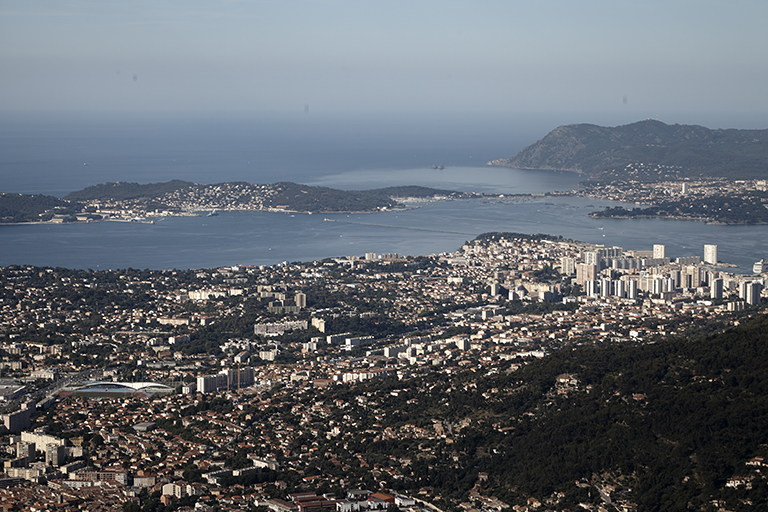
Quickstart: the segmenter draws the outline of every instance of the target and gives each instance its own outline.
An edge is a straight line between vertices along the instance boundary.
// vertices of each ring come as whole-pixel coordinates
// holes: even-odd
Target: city
[[[474,428],[489,428],[503,436],[515,430],[511,417],[455,417],[449,397],[462,391],[489,403],[519,387],[490,386],[493,379],[520,374],[530,363],[579,347],[647,345],[705,330],[715,333],[744,322],[760,310],[764,279],[762,264],[755,264],[754,274],[732,274],[717,258],[717,245],[705,245],[701,254],[669,258],[662,244],[643,250],[596,246],[556,237],[490,233],[469,241],[453,253],[415,257],[369,254],[263,267],[236,266],[203,270],[139,270],[91,271],[15,266],[4,267],[1,317],[4,472],[0,503],[37,502],[40,510],[73,503],[90,510],[150,510],[152,503],[198,510],[239,510],[266,507],[278,512],[326,509],[343,511],[394,505],[401,509],[532,510],[543,504],[558,510],[574,500],[588,510],[635,510],[630,492],[610,494],[620,484],[608,478],[578,484],[573,492],[597,488],[596,501],[560,492],[520,496],[493,486],[494,475],[478,471],[452,494],[435,484],[423,461],[443,456],[454,472],[471,468],[465,454],[452,448]],[[562,374],[551,392],[563,398],[589,391],[575,374]],[[379,447],[374,455],[365,448],[373,443]]]
[[[38,2],[3,0],[0,11],[0,511],[116,512],[748,512],[768,509],[768,114],[766,2],[597,2],[379,2],[298,0],[290,2]]]

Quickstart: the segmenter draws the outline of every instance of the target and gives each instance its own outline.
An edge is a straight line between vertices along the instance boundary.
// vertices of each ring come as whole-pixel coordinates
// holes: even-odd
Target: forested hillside
[[[650,171],[643,179],[711,176],[737,179],[754,178],[768,178],[768,130],[711,129],[693,125],[669,125],[655,120],[647,120],[613,128],[587,124],[575,124],[558,127],[539,141],[525,148],[512,158],[490,161],[489,165],[534,169],[554,169],[580,171],[593,177],[627,178],[625,167],[630,164],[644,163]]]
[[[640,510],[704,510],[709,510],[713,499],[722,500],[732,510],[746,510],[746,499],[759,507],[768,507],[768,487],[762,473],[745,463],[755,456],[768,456],[768,329],[768,317],[762,317],[717,336],[696,340],[681,340],[631,347],[624,346],[563,351],[531,363],[518,370],[491,375],[470,374],[457,378],[446,375],[443,381],[392,382],[391,389],[410,387],[411,392],[393,394],[379,383],[354,388],[355,397],[369,392],[377,395],[388,417],[380,426],[418,425],[427,428],[443,424],[446,442],[427,442],[415,439],[389,440],[364,439],[348,448],[363,453],[368,461],[394,456],[412,458],[409,479],[398,485],[413,489],[431,485],[437,494],[462,500],[477,485],[508,503],[523,503],[527,497],[551,497],[562,491],[560,506],[599,499],[593,486],[611,485],[614,499],[637,503]],[[725,487],[729,479],[738,476],[746,478],[751,489]],[[479,474],[486,473],[488,478],[478,485]]]
[[[114,200],[118,201],[142,198],[147,198],[151,199],[158,198],[166,194],[190,187],[195,183],[179,180],[173,180],[166,182],[158,183],[142,184],[130,182],[111,182],[90,186],[82,190],[73,192],[64,197],[66,199],[72,201],[105,200]]]
[[[407,186],[355,191],[348,191],[324,187],[310,186],[287,182],[282,182],[271,185],[278,193],[271,197],[269,206],[274,207],[282,205],[291,210],[317,212],[360,211],[370,211],[380,209],[404,206],[393,198],[412,197],[431,197],[435,195],[451,195],[457,192],[414,186]]]
[[[52,196],[19,194],[9,193],[0,193],[0,223],[29,222],[48,220],[53,216],[55,208],[57,213],[72,213],[72,205],[68,202]]]

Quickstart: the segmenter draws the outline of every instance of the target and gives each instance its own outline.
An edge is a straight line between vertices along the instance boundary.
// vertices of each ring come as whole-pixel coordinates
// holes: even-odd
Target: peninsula
[[[531,169],[547,169],[576,171],[592,178],[607,180],[626,179],[638,181],[652,181],[687,178],[718,177],[733,179],[768,179],[768,130],[711,129],[694,125],[670,125],[650,119],[618,127],[605,127],[589,124],[573,124],[558,127],[540,140],[522,150],[512,158],[492,160],[487,165]]]
[[[489,161],[488,165],[529,169],[566,170],[582,173],[588,178],[579,189],[555,194],[570,196],[583,196],[634,204],[634,206],[618,206],[591,213],[595,218],[669,218],[700,221],[719,224],[768,224],[768,130],[712,130],[699,126],[667,124],[650,119],[623,126],[604,127],[588,124],[575,124],[558,127],[540,140],[525,148],[512,158]]]
[[[284,182],[272,184],[254,184],[243,182],[230,182],[207,185],[178,180],[168,182],[144,184],[122,182],[99,184],[69,194],[63,199],[44,195],[0,194],[0,223],[42,222],[67,222],[101,220],[144,220],[157,216],[196,215],[201,211],[210,210],[286,211],[312,213],[375,212],[406,208],[408,204],[444,199],[457,199],[473,195],[447,190],[441,190],[417,186],[404,186],[358,191],[349,191]]]

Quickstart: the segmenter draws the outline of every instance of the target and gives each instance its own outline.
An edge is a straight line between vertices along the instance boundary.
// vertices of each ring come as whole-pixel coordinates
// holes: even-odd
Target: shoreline
[[[273,207],[246,207],[226,206],[185,208],[176,213],[168,214],[125,217],[111,217],[99,219],[79,220],[68,222],[40,221],[18,222],[0,222],[0,226],[79,224],[97,222],[111,222],[152,224],[163,219],[175,217],[207,216],[206,213],[211,211],[236,212],[260,212],[314,215],[368,214],[394,212],[402,212],[421,208],[430,204],[452,200],[465,200],[469,199],[534,201],[554,197],[560,198],[571,197],[580,197],[607,200],[598,194],[580,194],[573,190],[567,191],[551,191],[540,193],[528,193],[512,194],[465,192],[458,196],[394,198],[406,206],[399,208],[385,208],[381,209],[312,211]],[[593,212],[586,215],[593,219],[652,219],[694,221],[712,225],[732,226],[745,225],[766,225],[768,222],[729,222],[710,217],[696,217],[657,215],[621,215],[605,216],[595,215],[600,212]],[[570,173],[578,171],[562,170]]]
[[[106,218],[83,221],[62,222],[42,221],[17,222],[7,223],[0,222],[0,226],[56,225],[63,225],[84,224],[106,222],[111,222],[129,224],[151,224],[164,219],[180,217],[208,217],[200,214],[204,212],[210,211],[210,209],[191,209],[177,215],[167,215],[149,216],[136,221],[134,218]],[[382,210],[336,211],[306,211],[277,208],[265,208],[261,209],[241,208],[215,208],[220,212],[237,212],[258,213],[262,212],[271,213],[299,214],[302,215],[367,214],[397,212],[401,212],[418,209],[426,206],[426,201],[424,205],[417,205],[401,208],[395,208]]]
[[[591,175],[587,175],[584,171],[576,169],[548,168],[531,168],[521,167],[500,163],[498,162],[503,162],[509,159],[495,159],[497,160],[492,160],[486,163],[486,167],[499,167],[522,170],[527,171],[548,171],[565,172],[574,173],[578,175],[583,175],[591,178]]]
[[[175,215],[164,215],[137,220],[125,218],[113,218],[94,220],[65,222],[38,221],[5,223],[0,221],[0,226],[62,225],[83,224],[106,222],[112,222],[128,224],[153,224],[164,219],[179,217],[207,217],[207,215],[202,215],[196,212],[204,212],[209,210],[189,210],[183,214]],[[381,213],[394,213],[420,209],[428,204],[411,206],[403,208],[379,210],[339,211],[304,211],[272,208],[258,209],[232,208],[216,208],[222,212],[251,212],[256,213],[260,212],[308,215],[337,215],[350,214],[359,215]],[[728,222],[720,221],[710,218],[700,218],[673,216],[645,215],[623,216],[614,216],[606,217],[587,214],[589,218],[606,220],[615,219],[635,219],[639,220],[648,219],[671,220],[701,222],[708,225],[731,226],[753,226],[768,225],[768,222]],[[514,198],[520,200],[526,198],[531,200],[544,199],[544,197],[532,194],[517,194]],[[501,200],[513,198],[510,194],[491,198]],[[441,200],[429,202],[437,202]]]
[[[708,225],[735,226],[748,225],[768,225],[768,222],[728,222],[720,221],[710,218],[700,218],[677,216],[647,215],[642,215],[624,216],[616,215],[608,217],[606,216],[599,216],[591,214],[587,214],[590,218],[607,220],[614,219],[649,219],[672,220],[689,221],[702,222]]]

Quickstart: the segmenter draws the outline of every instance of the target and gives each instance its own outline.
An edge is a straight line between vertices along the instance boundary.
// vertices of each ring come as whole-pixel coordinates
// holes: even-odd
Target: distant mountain
[[[551,169],[577,171],[593,177],[622,179],[630,176],[631,169],[635,169],[635,177],[650,179],[703,176],[747,179],[752,178],[768,178],[768,130],[711,129],[694,125],[669,125],[655,120],[647,120],[616,127],[605,127],[589,124],[576,124],[560,126],[537,142],[525,148],[512,158],[490,161],[488,165],[530,169]],[[643,163],[643,171],[637,176],[637,165]]]

